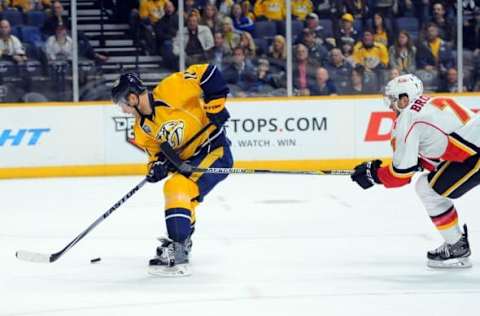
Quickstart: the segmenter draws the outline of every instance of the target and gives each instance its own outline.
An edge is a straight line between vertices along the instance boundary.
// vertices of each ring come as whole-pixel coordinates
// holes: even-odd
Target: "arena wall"
[[[394,119],[394,114],[386,109],[380,96],[357,96],[353,97],[309,97],[254,99],[232,99],[227,102],[232,116],[227,128],[237,167],[308,170],[321,169],[350,169],[358,162],[375,157],[387,159],[391,154],[389,141]],[[0,178],[145,174],[146,155],[132,143],[132,130],[133,118],[122,113],[119,108],[106,102],[82,103],[0,104]],[[480,107],[479,94],[454,94],[453,98],[459,103],[475,109]]]

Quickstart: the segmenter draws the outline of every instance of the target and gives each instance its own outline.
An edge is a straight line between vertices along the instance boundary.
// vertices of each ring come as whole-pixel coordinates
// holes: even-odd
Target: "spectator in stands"
[[[295,46],[295,61],[293,65],[293,87],[295,90],[295,95],[306,96],[310,95],[309,87],[315,80],[315,74],[316,66],[310,62],[308,48],[304,45],[300,43]]]
[[[366,83],[365,73],[365,69],[362,65],[358,65],[353,68],[352,73],[352,77],[351,90],[348,91],[348,94],[367,94],[378,93],[378,89],[371,84]]]
[[[309,86],[310,95],[314,96],[329,95],[337,95],[337,89],[333,81],[329,78],[329,74],[327,70],[322,67],[317,67],[315,75],[315,82]]]
[[[9,2],[11,2],[11,6],[16,8],[21,11],[25,13],[34,10],[41,10],[49,8],[51,5],[51,1],[49,0],[13,0]]]
[[[256,45],[250,33],[248,32],[242,32],[240,36],[240,41],[239,46],[243,48],[246,55],[246,56],[252,60],[255,58],[256,54]]]
[[[73,49],[73,43],[71,38],[67,35],[67,31],[64,25],[57,26],[57,29],[55,35],[51,35],[47,40],[45,50],[47,57],[48,61],[60,61],[58,60],[67,61],[71,61],[72,57]]]
[[[401,30],[398,34],[393,45],[389,49],[389,63],[390,67],[397,68],[400,70],[401,74],[414,73],[416,70],[416,48],[413,44],[412,40],[408,32]]]
[[[480,38],[480,27],[479,23],[480,7],[477,1],[463,1],[463,40],[464,42],[463,47],[470,50],[474,50],[479,48]]]
[[[255,21],[255,15],[253,12],[251,3],[249,0],[245,0],[240,2],[241,7],[242,11],[242,15],[247,17],[253,21]]]
[[[433,71],[438,70],[442,74],[454,66],[454,59],[451,50],[443,40],[439,36],[438,27],[433,23],[427,23],[423,36],[425,37],[425,41],[420,41],[417,53],[417,67],[429,71]]]
[[[285,71],[286,67],[287,49],[285,39],[282,35],[276,35],[273,40],[272,44],[269,46],[267,55],[270,64],[270,68],[274,67],[273,68],[278,71]]]
[[[157,45],[160,49],[160,52],[162,55],[166,45],[170,48],[166,48],[171,50],[171,48],[173,39],[177,33],[178,25],[178,20],[179,18],[175,6],[173,2],[166,0],[164,7],[164,13],[163,17],[159,20],[155,26],[155,30]]]
[[[313,12],[313,5],[311,1],[309,0],[292,0],[291,3],[291,7],[292,17],[297,20],[301,21],[305,21],[306,17],[308,14]]]
[[[389,72],[388,75],[388,80],[391,80],[395,78],[400,76],[401,75],[401,71],[397,68],[396,67],[392,67]]]
[[[306,46],[309,52],[308,54],[310,63],[319,66],[324,65],[328,58],[328,51],[323,45],[318,43],[315,38],[315,33],[309,29],[305,28],[302,33],[302,40],[299,42]]]
[[[246,58],[245,53],[242,47],[236,47],[233,51],[233,58],[231,63],[224,68],[223,73],[225,79],[227,83],[232,84],[236,86],[242,91],[248,91],[255,85],[256,79],[256,72],[250,60]],[[233,89],[232,93],[238,95],[240,91]]]
[[[348,13],[346,13],[341,16],[340,26],[335,33],[335,41],[337,47],[343,47],[343,45],[348,44],[353,47],[357,41],[359,36],[357,30],[354,29],[353,26],[354,19],[352,15]]]
[[[353,66],[355,66],[355,63],[353,59],[353,46],[349,44],[344,44],[341,48],[341,50],[346,62]]]
[[[1,12],[8,9],[10,6],[10,0],[0,0],[0,12]]]
[[[19,39],[15,36],[11,34],[11,28],[10,24],[8,20],[2,19],[4,20],[0,20],[0,56],[2,60],[6,60],[15,62],[17,64],[23,64],[27,59],[23,46]]]
[[[230,63],[232,55],[232,51],[229,46],[225,44],[224,36],[222,32],[216,32],[214,35],[214,46],[208,52],[208,59],[210,63],[216,65],[219,70],[223,70],[225,64]]]
[[[192,14],[192,13],[197,15],[200,20],[200,13],[198,8],[195,2],[195,0],[183,0],[185,1],[184,6],[184,19],[187,20],[189,15]]]
[[[218,8],[218,12],[224,16],[230,16],[231,14],[231,9],[234,3],[234,1],[232,0],[216,0],[215,3],[216,7]]]
[[[198,24],[199,16],[193,12],[187,17],[187,25],[184,29],[184,46],[186,55],[186,64],[188,65],[207,62],[207,51],[211,49],[214,45],[213,35],[208,27],[203,25]],[[180,34],[179,34],[174,38],[173,47],[173,54],[177,57],[180,53]]]
[[[60,1],[55,1],[52,6],[52,12],[50,17],[45,22],[43,31],[46,36],[54,35],[58,26],[61,25],[65,26],[65,28],[69,31],[70,23],[68,19],[64,14],[63,6]],[[96,61],[100,62],[104,62],[108,60],[108,56],[95,52],[88,39],[86,35],[81,31],[77,31],[79,50],[79,55],[85,58]]]
[[[314,32],[315,32],[315,36],[317,40],[321,44],[323,44],[324,38],[325,38],[324,27],[319,24],[319,19],[317,14],[313,12],[311,12],[306,16],[305,21],[305,28],[306,28]]]
[[[67,17],[63,15],[64,9],[63,11],[63,6],[60,1],[55,1],[52,6],[52,10],[51,14],[47,19],[45,22],[44,26],[43,31],[47,36],[54,35],[56,30],[57,26],[61,25],[65,25],[68,29],[70,25],[70,24]]]
[[[154,25],[159,21],[164,14],[164,0],[141,0],[140,3],[139,12],[140,18],[148,24]]]
[[[250,87],[249,93],[256,95],[269,95],[274,89],[275,82],[272,74],[269,67],[269,61],[264,58],[258,58],[258,65],[256,69],[256,77],[255,84]]]
[[[222,17],[218,12],[217,8],[214,4],[210,3],[207,3],[204,8],[200,24],[203,25],[208,26],[213,34],[217,32],[222,30]]]
[[[351,64],[345,61],[345,58],[342,53],[340,49],[334,48],[329,52],[330,57],[328,62],[326,63],[325,67],[328,72],[333,80],[337,89],[339,94],[346,93],[351,89],[350,85],[351,85],[352,70],[353,68]]]
[[[387,47],[391,44],[392,40],[392,36],[391,32],[389,28],[386,24],[384,17],[379,14],[380,13],[376,13],[373,15],[372,22],[374,33],[374,41],[382,44],[386,47]]]
[[[231,16],[235,30],[240,31],[244,31],[252,33],[253,32],[255,28],[253,20],[248,16],[244,15],[240,4],[237,3],[232,6],[232,14]]]
[[[275,21],[281,21],[285,20],[285,4],[284,0],[256,0],[254,7],[254,13],[258,21],[262,20]]]
[[[352,14],[353,18],[359,20],[365,21],[366,19],[369,15],[369,9],[368,0],[345,0],[341,1],[334,1],[336,2],[337,12],[345,13],[346,12]]]
[[[457,92],[459,91],[458,86],[458,74],[456,69],[452,67],[448,69],[446,75],[446,79],[441,81],[439,88],[437,92],[446,92],[450,93],[453,92]],[[463,91],[466,91],[466,87],[463,87]]]
[[[437,25],[439,32],[439,37],[442,38],[451,48],[454,44],[454,41],[456,37],[456,22],[446,16],[446,11],[443,2],[437,2],[433,4],[433,13],[431,21]]]
[[[223,20],[223,31],[225,39],[225,42],[230,48],[233,51],[234,48],[239,46],[240,42],[240,36],[239,32],[236,32],[234,28],[232,19],[230,17],[226,16]]]
[[[355,63],[364,66],[367,70],[374,71],[386,68],[388,64],[389,60],[387,49],[384,45],[380,43],[374,42],[373,31],[367,28],[363,33],[362,40],[355,45],[353,51],[353,59]]]
[[[327,18],[331,18],[333,14],[337,13],[337,7],[335,6],[335,2],[330,0],[313,0],[313,10],[317,15],[318,17],[326,19]]]

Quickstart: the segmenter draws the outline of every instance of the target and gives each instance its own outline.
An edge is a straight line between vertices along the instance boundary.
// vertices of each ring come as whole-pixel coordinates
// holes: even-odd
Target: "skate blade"
[[[149,271],[148,271],[150,275],[161,277],[181,277],[190,276],[191,274],[190,268],[188,264],[179,264],[172,267],[164,266],[149,266]]]
[[[429,260],[427,262],[427,267],[434,269],[460,269],[471,268],[472,264],[467,256],[464,258],[458,258],[446,260],[445,261]]]

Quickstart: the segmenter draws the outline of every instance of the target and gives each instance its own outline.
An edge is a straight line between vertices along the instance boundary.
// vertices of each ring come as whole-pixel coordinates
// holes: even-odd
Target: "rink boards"
[[[391,153],[389,141],[394,119],[394,114],[386,109],[380,96],[356,96],[352,97],[328,97],[248,99],[230,99],[227,105],[232,115],[227,127],[237,167],[296,169],[349,169],[360,161],[374,157],[389,157]],[[0,178],[93,175],[120,175],[145,173],[146,154],[134,145],[132,132],[133,118],[121,112],[119,108],[106,102],[80,103],[6,104],[0,105]],[[474,109],[479,108],[478,94],[454,94],[453,98],[459,103]]]

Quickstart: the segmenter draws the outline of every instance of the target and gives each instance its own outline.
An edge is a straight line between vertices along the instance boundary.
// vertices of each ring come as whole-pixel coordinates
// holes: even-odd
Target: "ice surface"
[[[54,264],[44,264],[23,262],[15,258],[15,251],[21,249],[49,253],[60,250],[141,180],[141,177],[76,178],[61,179],[0,180],[0,315],[227,315],[231,316],[260,315],[371,315],[477,315],[480,305],[480,263],[476,255],[480,248],[480,217],[478,188],[457,202],[460,220],[469,224],[473,254],[473,269],[459,271],[432,271],[425,268],[425,251],[439,245],[441,240],[416,197],[412,186],[394,190],[377,187],[364,191],[353,184],[346,176],[233,175],[209,195],[197,211],[197,230],[194,237],[192,276],[187,278],[167,279],[155,278],[148,275],[146,265],[156,246],[156,237],[164,234],[162,184],[148,184]],[[91,264],[90,258],[102,257],[101,263]]]

